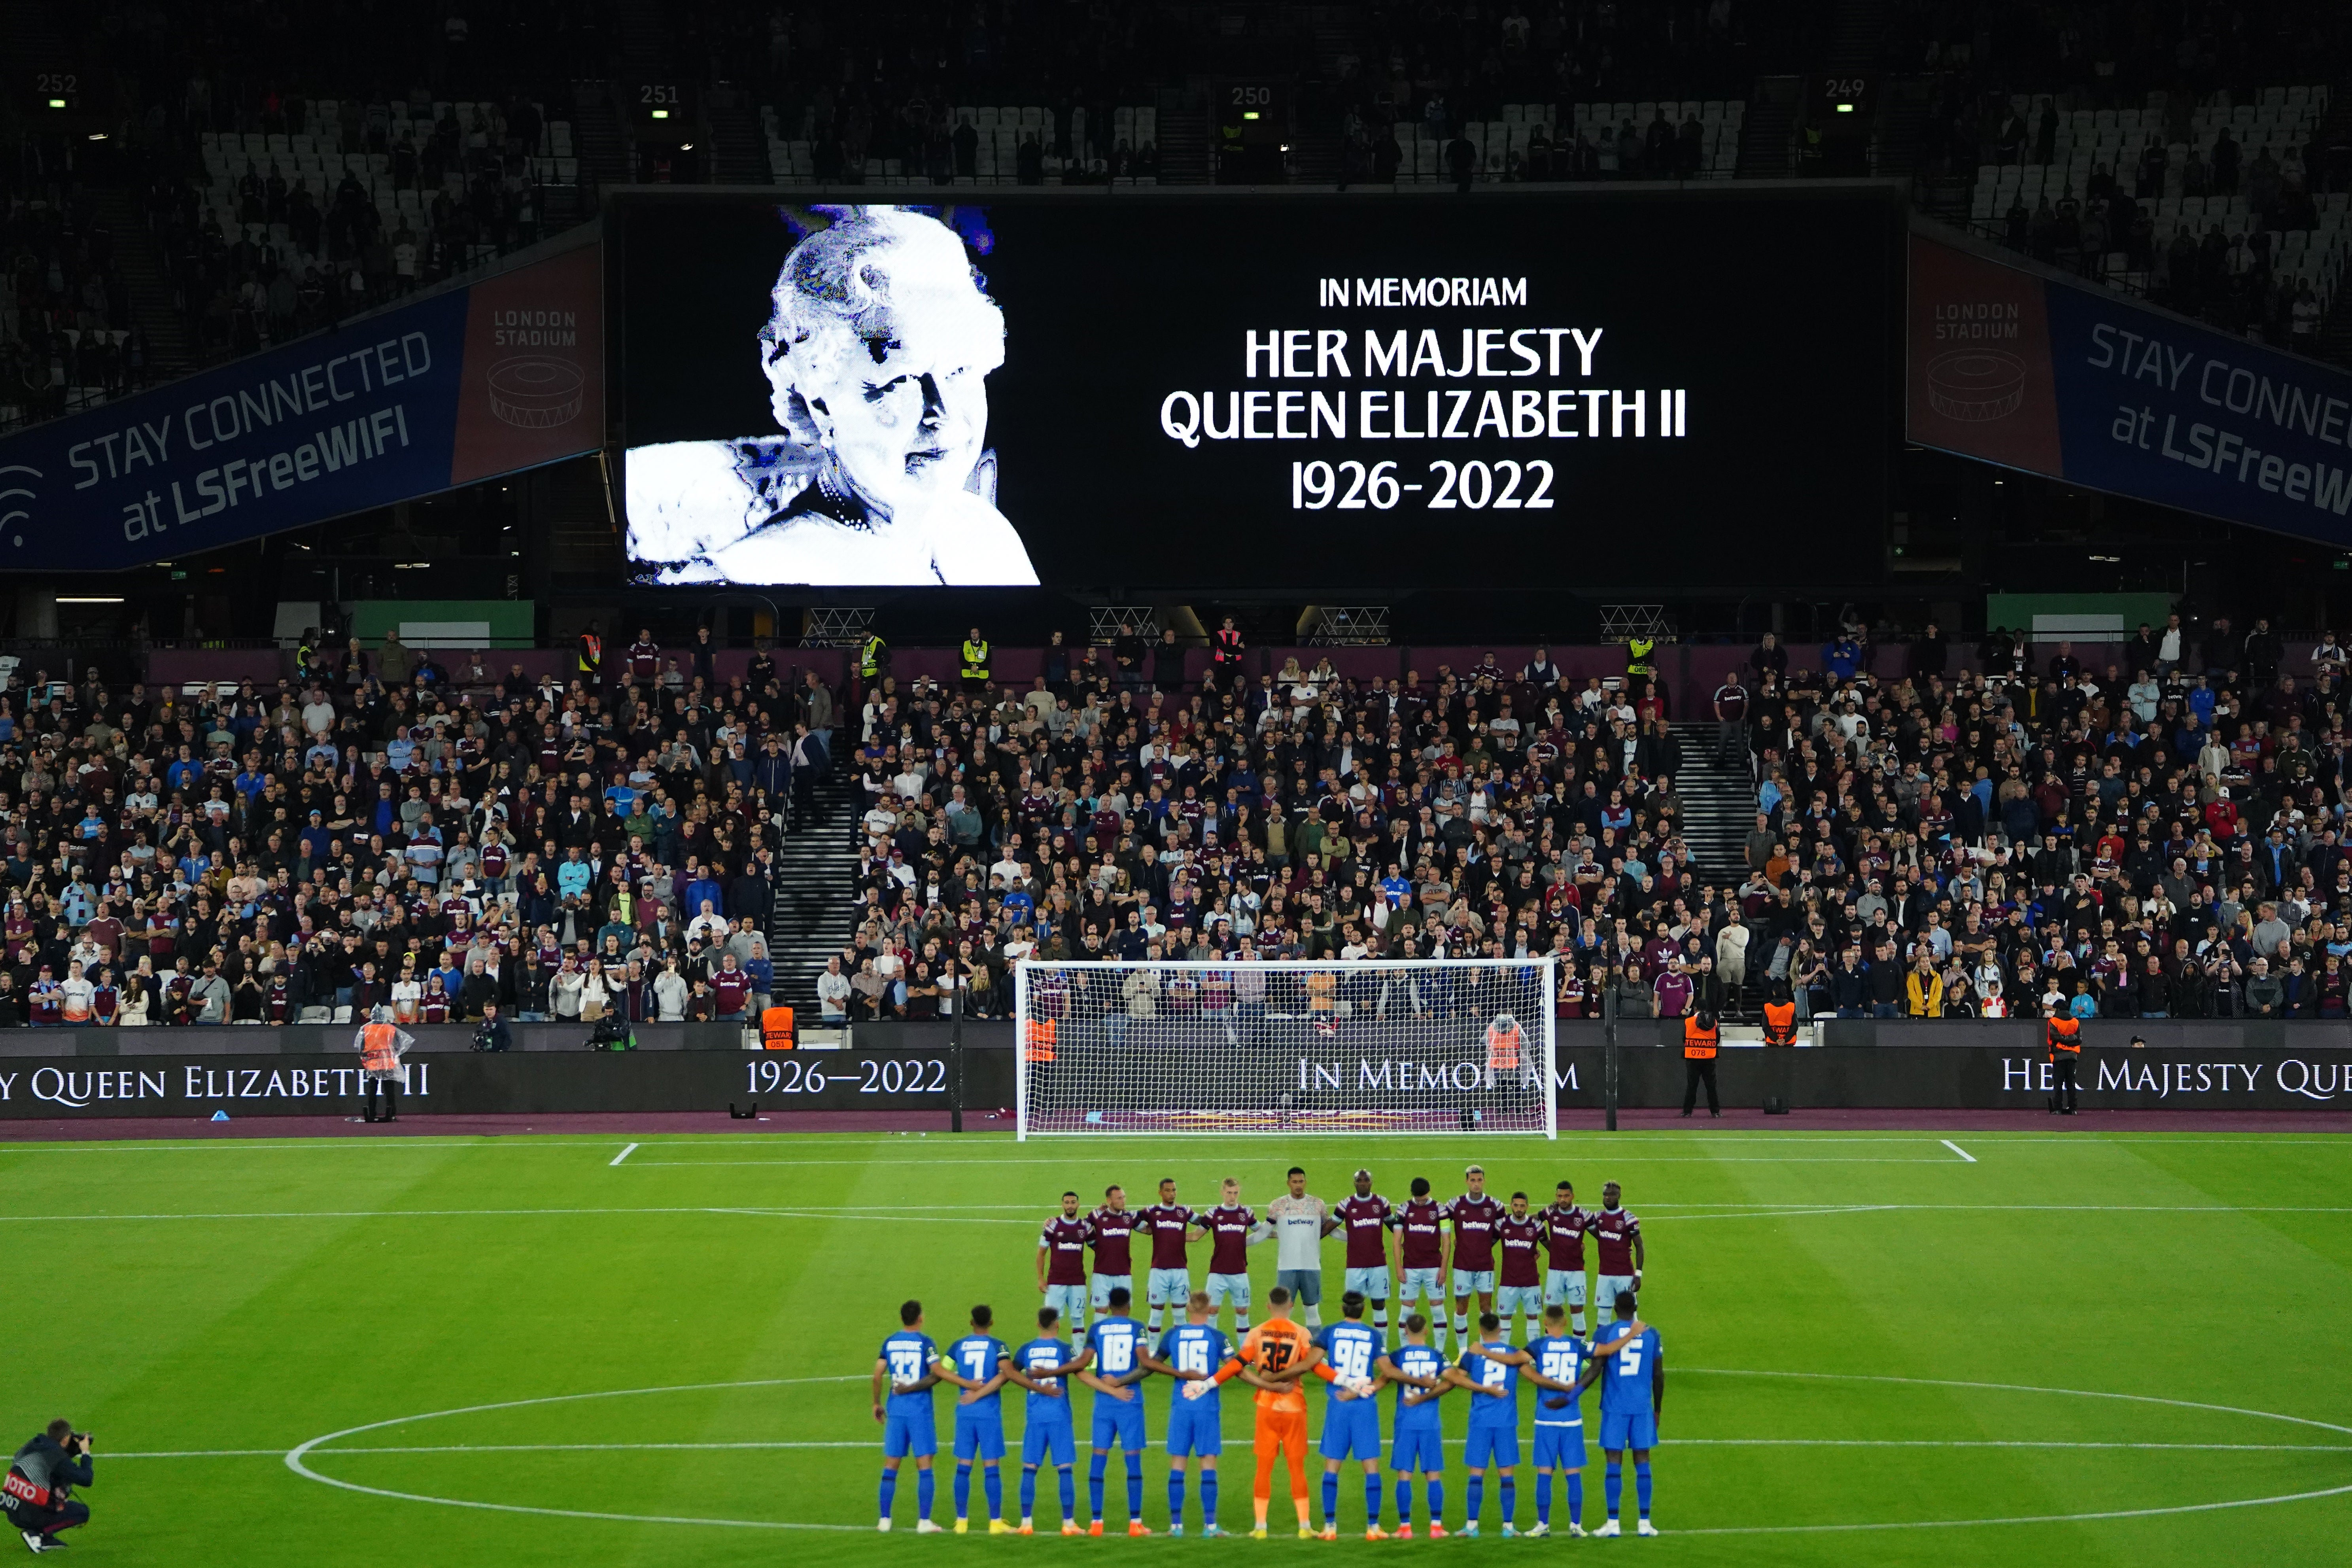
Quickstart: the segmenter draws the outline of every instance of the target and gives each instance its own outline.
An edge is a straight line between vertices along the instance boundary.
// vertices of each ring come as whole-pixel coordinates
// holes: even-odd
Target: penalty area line
[[[1958,1156],[1962,1161],[1971,1163],[1978,1163],[1977,1159],[1951,1140],[1946,1139],[1941,1141],[1944,1146]]]

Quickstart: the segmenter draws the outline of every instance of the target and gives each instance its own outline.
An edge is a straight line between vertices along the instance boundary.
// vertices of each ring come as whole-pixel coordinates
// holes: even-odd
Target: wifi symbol
[[[15,531],[21,521],[30,521],[31,513],[22,506],[8,510],[0,510],[0,530],[8,532],[12,543],[22,546],[23,535]],[[35,491],[20,484],[10,488],[0,489],[0,508],[19,498],[27,503],[37,499]],[[26,475],[36,481],[42,478],[41,471],[25,464],[0,466],[0,480],[11,475]]]

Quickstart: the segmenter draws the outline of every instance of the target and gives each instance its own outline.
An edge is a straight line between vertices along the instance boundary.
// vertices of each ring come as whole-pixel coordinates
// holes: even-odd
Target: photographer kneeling
[[[89,1507],[71,1498],[70,1488],[95,1484],[90,1436],[73,1432],[70,1423],[60,1418],[24,1445],[16,1454],[0,1489],[0,1505],[33,1552],[62,1549],[68,1543],[55,1538],[58,1532],[89,1521]]]

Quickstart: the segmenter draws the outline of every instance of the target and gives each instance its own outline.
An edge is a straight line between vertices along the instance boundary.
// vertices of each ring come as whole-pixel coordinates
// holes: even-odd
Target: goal
[[[1018,1137],[1060,1133],[1491,1131],[1557,1135],[1553,958],[1520,960],[1172,963],[1021,962],[1014,970]]]

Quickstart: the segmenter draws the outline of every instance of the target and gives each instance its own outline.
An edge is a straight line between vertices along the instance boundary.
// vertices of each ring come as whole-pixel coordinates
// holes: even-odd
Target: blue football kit
[[[1662,1344],[1655,1328],[1646,1328],[1611,1356],[1601,1358],[1601,1445],[1607,1457],[1604,1488],[1610,1520],[1617,1520],[1622,1496],[1621,1453],[1629,1448],[1646,1454],[1657,1446],[1653,1380],[1662,1357]],[[1653,1497],[1650,1462],[1637,1456],[1635,1462],[1639,1513],[1646,1527]],[[1605,1331],[1596,1330],[1596,1341]]]
[[[1181,1384],[1172,1394],[1166,1450],[1170,1458],[1222,1455],[1220,1387],[1213,1380],[1199,1398],[1186,1398]],[[1156,1358],[1181,1372],[1198,1373],[1210,1379],[1231,1356],[1230,1341],[1222,1330],[1208,1324],[1181,1324],[1167,1330],[1160,1343]]]
[[[915,1329],[903,1329],[887,1336],[881,1345],[880,1359],[886,1363],[891,1389],[885,1405],[885,1455],[895,1458],[935,1454],[938,1448],[933,1396],[929,1388],[916,1393],[900,1392],[900,1387],[921,1382],[938,1356],[933,1340]]]

